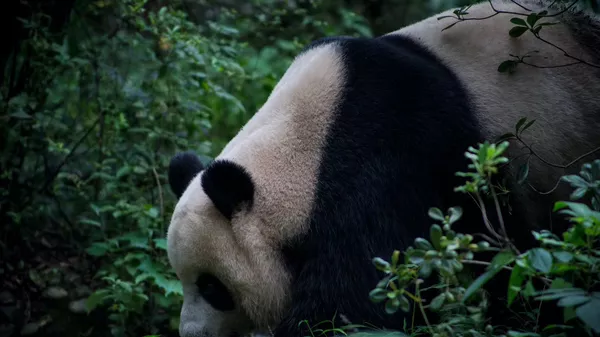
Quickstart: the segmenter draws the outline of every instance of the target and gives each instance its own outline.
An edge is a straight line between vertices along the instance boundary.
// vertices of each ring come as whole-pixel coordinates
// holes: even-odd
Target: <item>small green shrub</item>
[[[556,202],[554,210],[567,216],[572,225],[560,238],[548,231],[531,232],[541,246],[521,252],[512,247],[502,228],[498,230],[489,222],[485,208],[481,208],[484,221],[494,239],[493,243],[486,240],[474,242],[473,235],[453,232],[452,225],[462,217],[462,210],[458,207],[449,208],[447,215],[437,208],[430,208],[429,217],[441,223],[430,226],[430,239],[418,238],[402,253],[404,261],[399,260],[400,252],[395,250],[389,262],[379,257],[373,259],[374,266],[387,275],[369,295],[374,303],[384,302],[387,313],[393,313],[400,309],[408,313],[412,303],[424,316],[427,323],[427,311],[446,312],[441,322],[423,327],[411,327],[414,332],[425,330],[435,336],[541,336],[546,335],[561,336],[563,332],[577,328],[591,336],[600,333],[598,314],[600,310],[600,292],[596,289],[600,279],[600,252],[599,248],[600,230],[600,159],[590,163],[584,164],[579,175],[568,175],[561,178],[575,189],[570,198],[581,202],[567,201]],[[511,305],[520,293],[524,301],[556,301],[557,305],[564,310],[564,321],[542,327],[535,331],[511,331],[495,333],[497,329],[487,324],[485,312],[487,301],[482,286],[502,270],[510,271],[510,279],[507,285],[507,306]],[[507,162],[507,158],[502,156],[509,143],[505,141],[498,145],[483,143],[476,149],[471,147],[465,156],[471,160],[470,171],[457,174],[471,179],[455,190],[459,192],[472,193],[482,205],[481,191],[487,191],[499,205],[490,177],[498,171],[498,165]],[[439,283],[428,289],[440,291],[429,303],[424,303],[419,285],[433,274],[439,278]],[[461,274],[465,264],[487,265],[487,270],[473,281]],[[496,254],[490,262],[474,260],[477,253],[490,251]],[[534,284],[533,279],[543,280],[545,289],[537,289]],[[525,326],[536,326],[537,317],[533,315]],[[416,284],[416,293],[408,292],[407,287]],[[586,198],[591,206],[582,201]]]

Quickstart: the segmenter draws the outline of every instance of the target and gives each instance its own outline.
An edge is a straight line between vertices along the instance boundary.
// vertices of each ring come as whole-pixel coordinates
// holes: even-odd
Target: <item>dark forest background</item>
[[[176,336],[182,290],[166,259],[165,232],[176,200],[168,187],[167,169],[170,158],[178,151],[191,149],[202,155],[204,160],[212,159],[264,101],[297,52],[311,40],[331,35],[375,36],[397,29],[445,9],[471,2],[466,0],[330,0],[326,1],[226,0],[52,0],[6,0],[0,13],[0,21],[4,26],[0,54],[0,330],[0,336]]]

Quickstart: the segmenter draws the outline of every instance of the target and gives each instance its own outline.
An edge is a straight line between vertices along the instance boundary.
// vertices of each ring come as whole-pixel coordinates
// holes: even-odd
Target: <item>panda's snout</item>
[[[230,332],[224,335],[210,331],[205,325],[193,322],[184,323],[180,324],[179,333],[180,337],[240,337],[240,334],[236,332]]]
[[[204,325],[193,322],[188,322],[186,323],[181,323],[179,329],[179,333],[180,337],[220,337],[206,330]]]

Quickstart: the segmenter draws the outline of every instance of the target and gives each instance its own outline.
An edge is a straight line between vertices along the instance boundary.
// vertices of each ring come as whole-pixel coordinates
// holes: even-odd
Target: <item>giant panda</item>
[[[452,15],[450,10],[377,38],[329,37],[312,42],[293,61],[264,104],[212,162],[204,166],[193,152],[182,152],[172,157],[168,174],[171,188],[178,199],[167,234],[169,260],[183,286],[184,299],[180,320],[180,336],[228,337],[261,330],[277,337],[305,336],[304,319],[313,324],[344,316],[349,322],[402,330],[403,316],[385,314],[383,306],[370,303],[367,296],[382,276],[372,265],[372,257],[385,257],[412,244],[415,237],[428,237],[428,207],[462,206],[466,216],[460,222],[466,232],[484,232],[480,214],[469,198],[452,190],[463,182],[454,172],[467,170],[466,148],[513,130],[516,121],[523,115],[538,122],[524,134],[539,156],[552,163],[564,163],[600,145],[600,73],[592,67],[579,64],[555,68],[574,61],[558,50],[527,33],[518,38],[509,37],[511,15],[495,15],[488,1],[470,7],[468,17],[489,17],[485,20],[465,21],[443,31],[453,20],[438,20],[439,16]],[[522,147],[514,142],[508,154],[516,159],[504,174],[512,191],[512,212],[506,215],[510,234],[516,239],[532,236],[530,231],[548,224],[553,201],[568,198],[569,189],[558,188],[545,199],[527,185],[514,183]],[[598,27],[596,19],[571,9],[560,17],[566,24],[543,27],[541,35],[572,55],[598,64]],[[550,190],[567,170],[557,169],[531,158],[529,183],[538,190]],[[527,61],[539,67],[521,65],[513,74],[497,72],[498,65],[512,54],[521,55],[536,50]],[[524,9],[509,1],[493,1],[495,9],[522,13]],[[597,152],[570,167],[577,172],[582,162],[599,157]],[[540,8],[541,4],[527,2],[529,9]]]

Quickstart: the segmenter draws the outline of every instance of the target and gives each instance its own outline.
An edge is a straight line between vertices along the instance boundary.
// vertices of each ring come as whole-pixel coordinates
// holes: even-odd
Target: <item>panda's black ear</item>
[[[169,165],[168,176],[170,186],[172,191],[176,196],[179,199],[193,178],[205,168],[195,153],[189,151],[187,152],[177,153],[171,160]]]
[[[227,219],[231,220],[234,212],[245,202],[248,208],[252,206],[254,195],[254,183],[250,175],[245,168],[238,164],[227,160],[216,160],[208,166],[202,176],[201,181],[202,187],[204,191],[211,200],[215,206]]]

